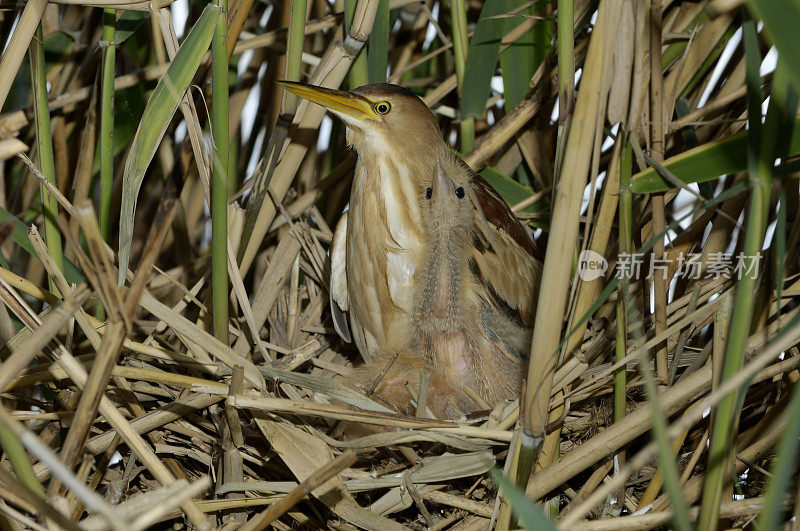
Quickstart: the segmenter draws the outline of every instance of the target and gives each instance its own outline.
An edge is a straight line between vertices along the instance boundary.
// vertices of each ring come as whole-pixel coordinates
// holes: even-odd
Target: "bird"
[[[343,91],[296,82],[280,81],[279,85],[298,96],[326,108],[345,123],[347,142],[358,154],[348,207],[336,226],[330,248],[330,303],[334,327],[344,341],[354,341],[364,361],[370,363],[388,354],[407,351],[419,323],[414,300],[425,264],[426,229],[420,199],[427,192],[438,163],[456,186],[461,188],[476,214],[471,240],[457,251],[465,254],[470,274],[486,287],[479,294],[483,299],[479,332],[511,355],[526,356],[529,342],[520,344],[515,329],[532,330],[542,266],[534,240],[498,193],[449,148],[432,112],[418,96],[401,86],[385,83],[370,84]]]
[[[407,350],[380,353],[377,359],[358,367],[345,380],[346,384],[368,390],[379,400],[399,413],[411,414],[410,402],[417,398],[412,389],[419,389],[420,371],[427,370],[430,376],[426,404],[430,412],[438,419],[460,418],[518,395],[524,370],[525,349],[530,345],[530,330],[513,315],[495,311],[490,302],[492,296],[483,275],[476,274],[470,250],[486,219],[473,204],[464,186],[455,184],[438,161],[435,173],[419,202],[423,234],[423,258],[415,288],[413,321],[416,325]]]

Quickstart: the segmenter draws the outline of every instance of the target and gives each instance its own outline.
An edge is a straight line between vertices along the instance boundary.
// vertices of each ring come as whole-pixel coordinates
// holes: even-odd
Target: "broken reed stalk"
[[[99,411],[112,426],[131,449],[160,482],[166,484],[170,483],[175,479],[170,472],[140,436],[130,428],[129,424],[106,396],[100,395]],[[66,372],[68,376],[79,388],[84,389],[88,379],[87,372],[61,343],[51,342],[48,346],[50,353]],[[12,308],[20,320],[32,331],[40,331],[42,322],[25,302],[17,295],[15,290],[0,277],[0,284],[3,288],[2,293],[9,295],[12,299],[3,299],[8,304],[14,300]],[[202,514],[193,502],[187,502],[182,505],[190,519],[201,528],[206,528],[207,524]],[[54,336],[57,331],[53,331],[50,337]]]

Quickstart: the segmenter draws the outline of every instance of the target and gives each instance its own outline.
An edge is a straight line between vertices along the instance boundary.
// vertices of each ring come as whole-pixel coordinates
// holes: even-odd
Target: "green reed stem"
[[[463,85],[466,66],[466,61],[469,45],[467,23],[467,12],[465,0],[451,0],[452,37],[455,66],[459,97],[463,94],[464,89]],[[462,116],[460,121],[461,143],[461,151],[465,153],[471,149],[474,143],[475,135],[475,121],[473,117]]]
[[[43,176],[56,187],[55,169],[48,103],[47,84],[45,72],[45,66],[42,25],[40,24],[30,45],[30,58],[32,72],[34,117],[36,138],[40,169]],[[58,208],[56,200],[42,184],[40,188],[44,225],[44,234],[47,247],[59,268],[63,271],[63,256],[60,231],[57,224]],[[50,288],[53,293],[58,292],[51,280]]]
[[[632,150],[626,134],[621,134],[617,141],[623,142],[620,164],[620,188],[619,215],[620,223],[619,230],[619,248],[621,253],[632,253],[632,195],[629,189],[632,169]],[[615,352],[617,361],[623,359],[627,352],[627,314],[624,295],[627,289],[627,282],[621,282],[620,287],[616,313],[617,317],[617,342]],[[624,365],[614,373],[614,422],[620,421],[625,416],[626,408],[626,373]]]
[[[220,15],[217,19],[212,39],[212,95],[211,126],[214,148],[211,193],[212,237],[211,247],[212,261],[212,318],[214,335],[223,343],[228,344],[228,311],[227,226],[229,139],[229,98],[227,40],[227,0],[215,0],[214,4],[220,8]]]
[[[113,164],[114,160],[113,141],[114,119],[114,87],[116,46],[114,42],[116,15],[116,9],[104,9],[103,18],[103,32],[101,94],[99,152],[100,168],[100,181],[98,206],[101,235],[106,242],[111,243],[111,235],[112,220],[111,211],[113,184]],[[96,313],[97,318],[101,321],[105,321],[105,310],[99,302]]]
[[[574,106],[574,79],[575,75],[574,56],[574,38],[573,34],[574,22],[574,9],[572,0],[558,0],[557,7],[557,53],[558,69],[559,103],[558,134],[554,176],[559,175],[569,127]]]
[[[300,81],[300,77],[302,62],[302,55],[305,31],[305,24],[307,8],[307,0],[292,0],[291,9],[291,14],[288,32],[285,72],[285,79],[291,81]],[[283,112],[291,114],[295,112],[298,100],[297,96],[288,91],[283,91],[284,95],[283,106]]]
[[[115,56],[116,47],[113,41],[115,31],[116,9],[105,9],[103,15],[103,34],[101,96],[100,133],[99,145],[100,153],[100,183],[99,206],[99,218],[101,234],[106,242],[110,242],[112,221],[111,212],[111,204],[113,185],[113,158],[114,100]]]

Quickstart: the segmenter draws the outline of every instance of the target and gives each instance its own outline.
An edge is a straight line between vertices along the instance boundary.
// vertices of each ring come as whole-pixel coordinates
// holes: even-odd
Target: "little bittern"
[[[406,384],[418,389],[421,368],[430,372],[427,406],[437,418],[456,418],[518,395],[524,367],[523,358],[530,345],[530,332],[515,312],[499,311],[491,304],[495,297],[484,277],[476,270],[471,248],[481,236],[481,227],[486,219],[473,205],[464,187],[453,182],[438,163],[436,173],[420,200],[424,254],[422,264],[416,275],[413,321],[415,325],[408,350],[398,352],[393,364],[384,371],[392,357],[389,352],[381,352],[377,359],[356,369],[346,382],[374,389],[375,398],[406,414],[412,397]]]
[[[408,347],[417,324],[413,299],[425,258],[424,246],[426,237],[420,201],[435,174],[437,161],[456,186],[463,189],[468,200],[478,213],[472,238],[456,252],[465,253],[471,275],[486,286],[479,296],[484,297],[485,308],[480,315],[483,332],[502,349],[516,356],[526,349],[503,326],[532,328],[541,265],[534,255],[534,242],[502,199],[486,182],[450,151],[429,108],[415,95],[404,88],[389,84],[365,85],[348,92],[291,82],[280,82],[288,91],[325,107],[343,120],[347,127],[347,141],[358,153],[348,212],[337,225],[331,248],[331,304],[335,328],[347,342],[350,337],[344,312],[349,312],[353,338],[365,361],[375,360],[380,352],[400,352]]]

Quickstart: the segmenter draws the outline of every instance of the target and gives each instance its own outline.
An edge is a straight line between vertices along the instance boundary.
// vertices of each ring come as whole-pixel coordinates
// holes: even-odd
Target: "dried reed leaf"
[[[313,473],[321,462],[327,462],[331,460],[332,455],[327,445],[319,439],[285,422],[270,420],[266,417],[259,415],[255,417],[257,425],[265,437],[298,479],[302,481]],[[319,499],[336,514],[352,524],[366,529],[379,530],[405,529],[404,527],[391,520],[383,518],[359,506],[343,485],[341,477],[337,476],[313,491],[312,494]]]

